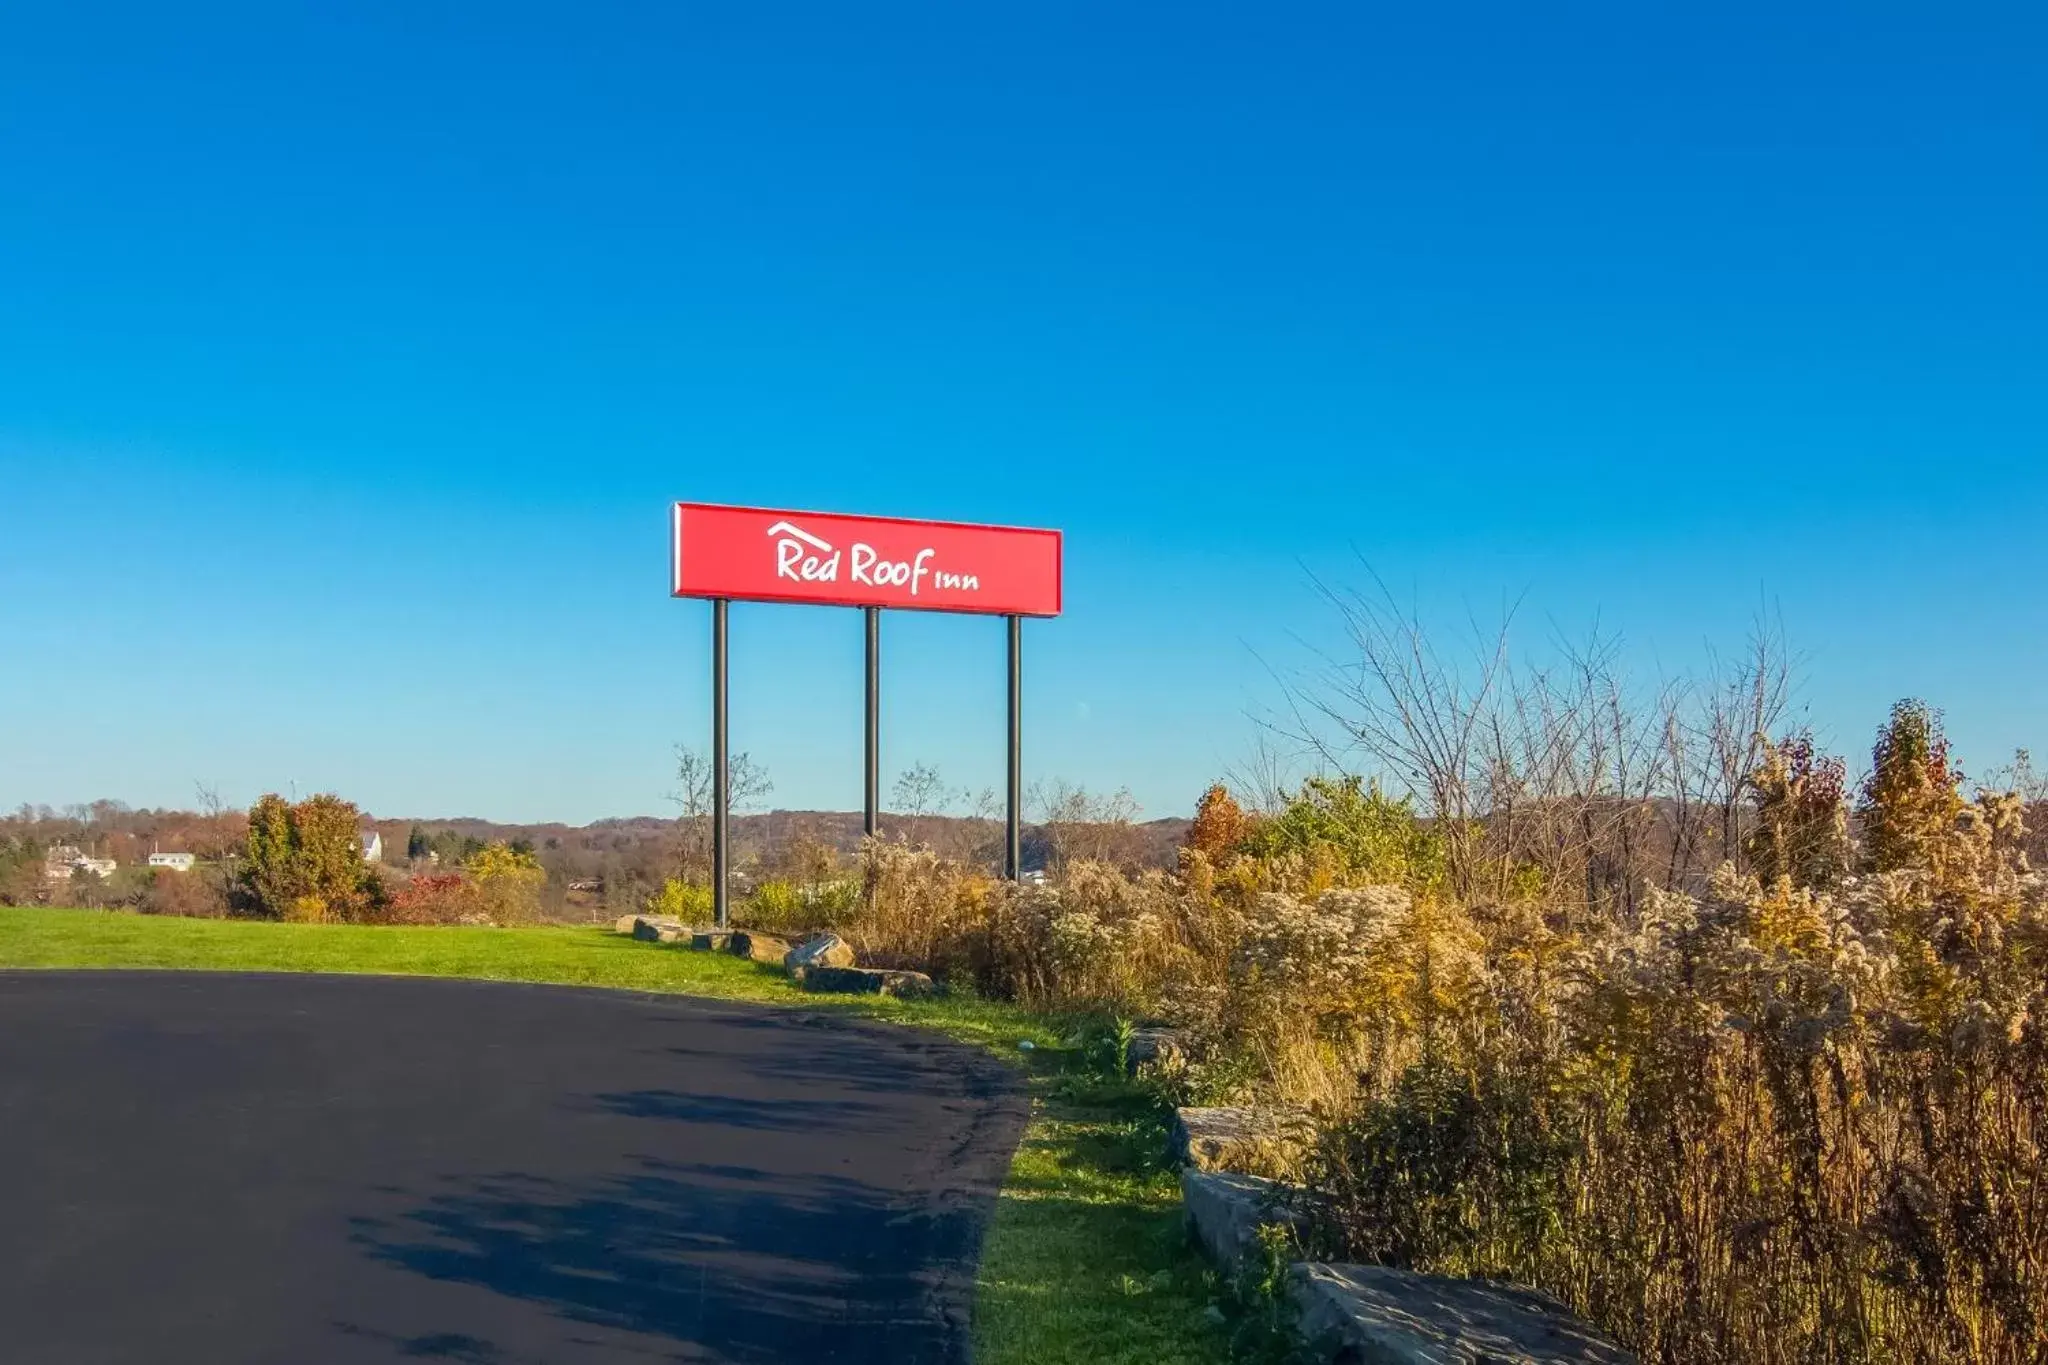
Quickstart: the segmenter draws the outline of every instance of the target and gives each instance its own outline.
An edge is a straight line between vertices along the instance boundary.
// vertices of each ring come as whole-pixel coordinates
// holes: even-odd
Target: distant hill
[[[669,861],[679,824],[672,818],[645,816],[604,819],[581,827],[562,823],[504,823],[476,817],[419,817],[374,819],[389,861],[402,861],[412,831],[482,841],[529,841],[548,863],[575,879],[631,872],[644,880]],[[802,840],[822,845],[847,858],[859,850],[863,820],[860,812],[775,810],[731,817],[734,860],[770,862]],[[884,814],[881,823],[883,837],[911,839],[955,858],[998,860],[1003,830],[1000,821],[942,815],[916,817]],[[1076,832],[1082,842],[1132,866],[1170,867],[1190,822],[1183,818],[1168,818],[1113,828],[1090,827]],[[1050,857],[1053,834],[1041,824],[1027,824],[1022,834],[1025,869],[1042,867]]]

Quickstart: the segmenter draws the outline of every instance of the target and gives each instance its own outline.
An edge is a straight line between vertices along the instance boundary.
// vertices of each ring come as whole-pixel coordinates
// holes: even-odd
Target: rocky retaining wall
[[[1389,1267],[1297,1261],[1289,1269],[1288,1293],[1298,1312],[1300,1330],[1317,1358],[1339,1365],[1637,1365],[1636,1357],[1572,1316],[1560,1303],[1536,1291],[1487,1281],[1439,1277]],[[1243,1109],[1182,1109],[1177,1113],[1176,1134],[1185,1209],[1192,1234],[1218,1266],[1235,1273],[1260,1253],[1266,1229],[1278,1228],[1292,1245],[1300,1245],[1308,1196],[1298,1188],[1255,1172],[1229,1169],[1233,1162],[1248,1162],[1271,1170],[1279,1152],[1297,1153],[1302,1115]]]

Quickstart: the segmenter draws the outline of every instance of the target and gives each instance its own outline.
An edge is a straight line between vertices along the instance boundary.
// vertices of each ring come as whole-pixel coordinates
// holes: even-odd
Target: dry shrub
[[[202,918],[225,918],[229,912],[229,898],[226,891],[216,878],[197,872],[160,871],[155,874],[139,908],[143,913]]]
[[[484,915],[475,884],[461,873],[415,875],[390,896],[383,918],[388,923],[402,925],[429,925],[471,922]]]
[[[1472,924],[1454,908],[1394,886],[1330,889],[1311,901],[1271,892],[1256,896],[1239,947],[1230,960],[1224,1026],[1251,1050],[1278,1099],[1326,1105],[1347,1103],[1361,1079],[1385,1081],[1434,1046],[1475,1008],[1482,966],[1481,941]]]
[[[220,885],[204,871],[181,871],[157,869],[137,904],[138,911],[143,914],[203,918],[223,918],[229,913],[228,897]]]
[[[471,859],[468,871],[415,875],[389,895],[380,922],[404,925],[512,925],[533,922],[538,916],[538,896],[545,875],[523,855],[511,855],[504,845],[491,845]]]
[[[978,946],[985,940],[995,883],[983,873],[938,856],[931,848],[872,838],[864,840],[861,851],[862,894],[835,926],[864,959],[884,964],[922,967],[950,977],[974,968]]]
[[[1057,885],[1010,885],[922,848],[870,839],[862,848],[863,896],[835,925],[867,960],[927,967],[993,996],[1054,1008],[1093,1008],[1133,1016],[1166,1012],[1176,988],[1200,978],[1202,963],[1188,918],[1200,906],[1181,880],[1156,871],[1133,876],[1107,864],[1076,860]]]
[[[290,923],[323,923],[335,921],[341,918],[325,898],[315,895],[303,895],[292,898],[285,903],[280,918]]]
[[[1107,864],[1076,860],[1059,885],[1005,887],[996,898],[981,963],[985,988],[1041,1006],[1093,1008],[1131,1016],[1150,1016],[1166,1012],[1176,987],[1191,980],[1197,968],[1187,940],[1185,888],[1159,871],[1132,877]]]
[[[1471,1006],[1456,1026],[1420,1040],[1423,1055],[1325,1135],[1317,1183],[1330,1194],[1348,1254],[1536,1283],[1565,1297],[1655,1362],[2039,1362],[2048,1318],[2048,1044],[2041,1015],[2048,962],[2048,897],[2039,878],[1983,865],[1970,886],[1910,872],[1845,882],[1835,893],[1769,887],[1725,869],[1704,897],[1649,890],[1641,925],[1569,943],[1510,944],[1515,918],[1496,917]],[[1990,821],[1960,821],[1950,865],[1991,849]]]
[[[1272,892],[1240,894],[1247,875],[1240,859],[1220,876],[1203,853],[1190,853],[1179,876],[1153,871],[1133,875],[1101,862],[1074,861],[1056,883],[1009,885],[915,847],[871,840],[862,853],[865,893],[861,905],[835,925],[867,960],[921,966],[973,984],[982,993],[1051,1009],[1081,1009],[1178,1023],[1192,1030],[1198,1052],[1234,1055],[1261,1091],[1293,1102],[1333,1101],[1353,1094],[1361,1068],[1390,1075],[1419,1053],[1416,1040],[1455,1022],[1479,969],[1479,937],[1468,921],[1436,900],[1386,886],[1342,887],[1308,900]],[[1276,877],[1291,877],[1302,856],[1288,852]]]
[[[1539,877],[1514,896],[1460,902],[1433,876],[1404,887],[1342,884],[1362,866],[1309,843],[1258,857],[1225,848],[1188,850],[1177,875],[1129,873],[1077,860],[1056,884],[1009,886],[901,844],[863,850],[864,900],[841,927],[868,958],[937,967],[996,996],[1189,1024],[1197,1056],[1186,1083],[1317,1108],[1324,1128],[1307,1176],[1322,1198],[1330,1253],[1531,1283],[1552,1291],[1658,1365],[1854,1365],[1864,1362],[2042,1365],[2048,1351],[2048,887],[2026,867],[2020,803],[1987,796],[1915,835],[1923,865],[1856,878],[1837,875],[1838,855],[1779,861],[1826,870],[1827,887],[1767,884],[1727,866],[1693,892],[1639,886],[1628,914],[1598,915]],[[1832,838],[1825,801],[1813,802],[1815,841],[1779,840],[1793,854]]]

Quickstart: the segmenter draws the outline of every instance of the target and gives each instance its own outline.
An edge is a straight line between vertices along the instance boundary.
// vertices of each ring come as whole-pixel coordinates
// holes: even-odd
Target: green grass
[[[1204,1317],[1220,1291],[1183,1238],[1175,1178],[1163,1165],[1165,1138],[1160,1113],[1144,1094],[1092,1065],[1065,1025],[1006,1005],[956,997],[917,1002],[803,995],[778,971],[730,957],[641,943],[595,928],[402,928],[169,919],[83,911],[0,907],[0,968],[130,968],[291,971],[462,977],[668,992],[851,1012],[933,1030],[999,1051],[1025,1065],[1033,1093],[1033,1117],[1013,1164],[984,1247],[975,1314],[975,1356],[980,1365],[1205,1365],[1230,1359],[1225,1330]]]

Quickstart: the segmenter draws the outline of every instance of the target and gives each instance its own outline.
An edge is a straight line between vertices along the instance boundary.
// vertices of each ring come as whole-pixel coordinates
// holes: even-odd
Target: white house
[[[117,867],[116,860],[87,857],[74,846],[56,846],[47,851],[45,866],[45,879],[55,883],[68,880],[76,870],[82,869],[104,880],[113,874]]]
[[[375,830],[361,832],[361,846],[363,860],[372,863],[380,863],[382,858],[382,850],[381,835]]]
[[[182,872],[188,872],[193,869],[196,859],[194,854],[187,852],[151,853],[147,861],[150,868],[162,868]]]

